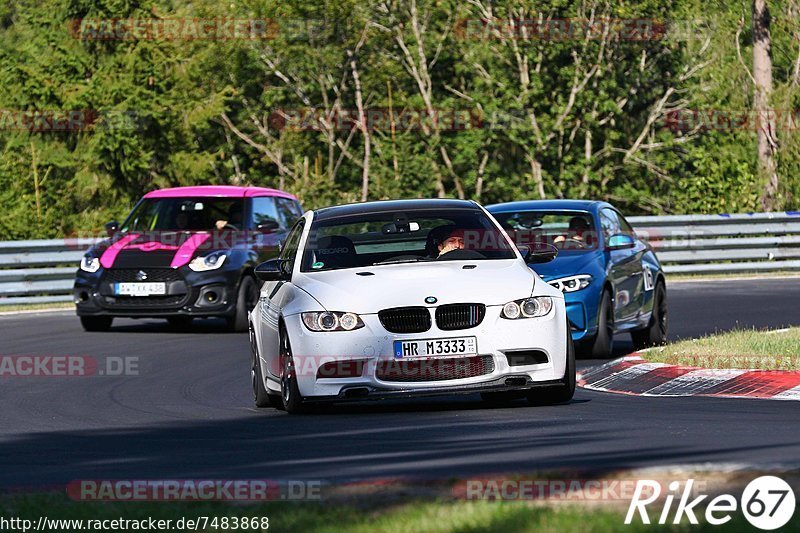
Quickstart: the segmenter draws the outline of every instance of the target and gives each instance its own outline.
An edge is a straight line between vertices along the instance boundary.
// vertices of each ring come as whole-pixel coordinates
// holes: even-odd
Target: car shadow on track
[[[797,439],[769,443],[748,437],[749,442],[714,438],[715,432],[700,429],[688,436],[666,439],[658,434],[635,440],[634,423],[615,426],[603,422],[587,423],[588,403],[531,409],[477,409],[477,401],[448,402],[444,412],[431,412],[423,406],[403,406],[365,410],[348,422],[339,417],[311,416],[287,416],[255,417],[251,414],[223,420],[165,422],[153,425],[5,435],[0,441],[0,488],[55,486],[82,479],[344,479],[402,476],[440,478],[506,472],[527,472],[560,469],[599,469],[715,460],[721,457],[767,456],[781,449],[784,458]],[[450,415],[447,409],[470,410]],[[417,411],[411,418],[406,411]]]
[[[222,319],[214,318],[194,319],[189,326],[172,326],[165,319],[151,318],[145,319],[116,319],[109,332],[144,333],[211,334],[228,334],[246,335],[246,333],[236,333],[232,332],[227,329],[226,322]]]
[[[365,401],[361,402],[315,405],[307,416],[320,415],[379,414],[384,413],[396,413],[466,411],[483,411],[517,409],[551,409],[555,410],[567,408],[571,405],[586,403],[592,399],[572,399],[569,403],[542,407],[544,406],[532,406],[523,398],[500,404],[491,404],[483,401],[476,395],[469,395],[459,399],[448,398],[437,401],[427,398],[395,400]]]
[[[576,352],[577,366],[579,371],[588,367],[600,365],[607,363],[615,359],[629,355],[635,352],[632,341],[627,335],[620,334],[615,336],[613,351],[609,357],[605,358],[595,358],[589,353]]]

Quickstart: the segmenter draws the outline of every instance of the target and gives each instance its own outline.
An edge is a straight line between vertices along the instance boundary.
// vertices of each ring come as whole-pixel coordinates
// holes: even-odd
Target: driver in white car
[[[458,229],[455,225],[438,226],[437,228],[431,230],[431,238],[433,243],[437,250],[436,257],[440,257],[455,250],[462,250],[465,248],[464,239],[464,230]]]

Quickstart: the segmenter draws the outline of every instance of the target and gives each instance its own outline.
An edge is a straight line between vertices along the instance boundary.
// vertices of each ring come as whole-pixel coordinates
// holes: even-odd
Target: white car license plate
[[[477,354],[477,344],[476,337],[468,337],[399,341],[394,341],[394,355],[396,359],[405,358],[439,356],[468,355]]]
[[[138,283],[130,282],[114,283],[114,294],[122,296],[141,296],[162,295],[166,295],[166,286],[164,282],[142,282]]]

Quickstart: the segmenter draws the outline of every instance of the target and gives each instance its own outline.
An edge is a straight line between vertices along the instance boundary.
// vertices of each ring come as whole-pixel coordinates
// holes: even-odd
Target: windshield
[[[512,259],[516,257],[511,244],[483,212],[472,209],[453,209],[449,210],[416,210],[405,212],[387,212],[337,218],[313,222],[305,247],[301,267],[303,272],[357,268],[383,264],[460,260],[479,260]]]
[[[204,198],[159,198],[143,199],[134,209],[122,227],[122,231],[189,231],[242,230],[244,200],[240,198]]]
[[[511,238],[517,245],[526,244],[545,243],[555,245],[559,250],[576,251],[586,251],[596,249],[598,245],[597,232],[591,213],[581,211],[548,211],[527,210],[509,212],[493,213],[493,215],[508,233]]]

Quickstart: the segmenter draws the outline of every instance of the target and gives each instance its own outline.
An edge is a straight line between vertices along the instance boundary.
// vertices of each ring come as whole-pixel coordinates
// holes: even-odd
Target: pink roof
[[[258,187],[247,187],[220,185],[205,185],[201,186],[196,186],[169,188],[152,191],[144,195],[145,198],[192,197],[246,197],[273,196],[296,199],[296,197],[286,192],[277,189]]]

